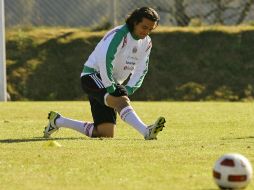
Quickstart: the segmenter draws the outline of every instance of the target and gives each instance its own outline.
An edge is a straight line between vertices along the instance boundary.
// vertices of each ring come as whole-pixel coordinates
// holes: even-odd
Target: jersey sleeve
[[[124,38],[127,34],[127,30],[123,28],[119,29],[117,29],[110,32],[102,39],[102,46],[100,47],[101,51],[101,56],[100,54],[101,59],[99,64],[100,70],[100,75],[102,79],[102,81],[104,85],[107,90],[107,92],[111,93],[115,91],[115,82],[113,78],[113,70],[115,63],[115,57],[120,50],[121,48],[121,44]]]
[[[141,86],[144,79],[148,71],[149,58],[151,50],[152,44],[151,40],[147,46],[145,46],[145,51],[143,52],[143,56],[140,57],[143,57],[139,62],[135,69],[134,70],[130,78],[130,79],[126,85],[126,88],[128,92],[128,95],[131,95]]]

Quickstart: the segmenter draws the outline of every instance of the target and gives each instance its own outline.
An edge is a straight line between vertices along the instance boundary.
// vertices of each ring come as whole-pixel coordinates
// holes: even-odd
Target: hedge
[[[153,42],[153,49],[150,57],[149,70],[141,88],[130,98],[133,100],[158,100],[195,101],[216,100],[237,101],[252,100],[254,96],[254,27],[208,27],[206,28],[161,28],[151,34]],[[80,85],[80,74],[84,63],[96,45],[105,33],[105,31],[99,32],[94,32],[84,29],[66,28],[30,28],[26,29],[11,29],[6,32],[7,40],[6,44],[7,66],[7,77],[8,83],[7,88],[12,100],[82,100],[87,99],[86,95],[82,92]]]

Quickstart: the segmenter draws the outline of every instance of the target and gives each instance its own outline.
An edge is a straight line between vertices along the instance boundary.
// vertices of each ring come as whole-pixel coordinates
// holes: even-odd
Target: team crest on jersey
[[[137,53],[137,47],[135,47],[132,49],[132,53]]]

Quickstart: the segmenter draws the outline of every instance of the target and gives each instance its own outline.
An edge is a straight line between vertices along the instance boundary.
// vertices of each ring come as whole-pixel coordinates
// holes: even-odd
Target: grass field
[[[116,129],[116,135],[114,139],[90,139],[74,131],[67,129],[62,129],[52,138],[63,146],[54,148],[46,145],[50,142],[42,138],[42,132],[47,120],[47,112],[51,110],[59,111],[64,116],[80,120],[91,120],[90,108],[88,102],[9,102],[0,104],[0,190],[27,190],[31,189],[78,190],[156,190],[217,190],[212,178],[212,170],[215,160],[224,153],[235,152],[243,154],[254,164],[254,103],[228,103],[200,102],[196,103],[184,102],[134,102],[133,106],[142,119],[148,124],[153,123],[157,116],[165,116],[167,121],[165,129],[158,136],[158,141],[146,141],[135,131],[118,118],[118,125]],[[254,189],[254,181],[252,181],[246,190]]]

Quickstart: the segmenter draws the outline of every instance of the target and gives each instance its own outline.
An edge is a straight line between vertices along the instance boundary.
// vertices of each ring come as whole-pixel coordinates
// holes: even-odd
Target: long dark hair
[[[126,22],[126,23],[128,27],[131,32],[134,30],[134,24],[137,24],[142,21],[143,18],[146,18],[152,21],[157,22],[156,24],[158,25],[160,17],[159,16],[157,12],[153,9],[149,7],[143,7],[135,10],[127,17]]]

